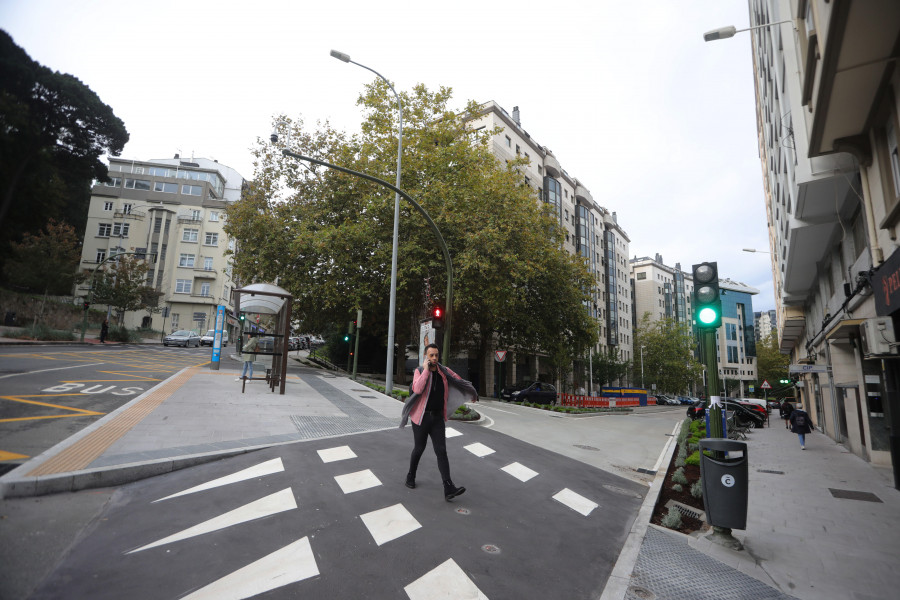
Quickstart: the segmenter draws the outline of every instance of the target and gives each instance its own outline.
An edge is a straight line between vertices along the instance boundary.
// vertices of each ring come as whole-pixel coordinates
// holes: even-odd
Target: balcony
[[[206,269],[202,268],[194,268],[194,277],[201,279],[209,279],[214,280],[217,276],[217,271],[213,269]]]
[[[177,220],[178,224],[202,224],[202,217],[198,216],[190,215],[178,215]]]
[[[783,321],[779,327],[779,344],[781,353],[789,353],[796,346],[803,341],[806,324],[805,314],[802,308],[791,306],[785,306],[779,316],[783,316]]]
[[[136,210],[125,211],[119,210],[114,211],[114,218],[121,219],[127,219],[142,220],[146,217],[146,213],[142,211]]]
[[[552,177],[558,177],[562,174],[562,169],[557,159],[548,151],[547,155],[544,159],[544,170],[546,174]]]

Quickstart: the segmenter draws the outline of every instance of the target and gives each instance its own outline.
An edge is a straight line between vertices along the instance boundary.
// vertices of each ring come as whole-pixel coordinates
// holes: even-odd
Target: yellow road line
[[[11,452],[0,450],[0,461],[13,460],[23,458],[28,458],[28,456]]]
[[[84,469],[114,443],[154,410],[197,373],[197,369],[188,369],[157,388],[103,425],[29,472],[26,476],[37,476],[75,471]]]
[[[16,422],[32,420],[40,420],[58,418],[65,418],[83,416],[100,416],[106,413],[54,404],[24,399],[27,397],[35,397],[33,396],[0,396],[0,399],[27,404],[69,411],[76,414],[51,415],[47,416],[35,416],[14,418],[0,419],[0,423]],[[68,395],[77,395],[75,394],[65,394]]]

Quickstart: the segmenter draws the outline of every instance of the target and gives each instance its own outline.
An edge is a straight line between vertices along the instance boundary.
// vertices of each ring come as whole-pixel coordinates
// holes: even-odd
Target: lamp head
[[[709,31],[704,34],[704,41],[708,42],[720,39],[732,38],[736,34],[736,29],[733,25],[725,27]]]
[[[350,56],[342,52],[333,49],[329,52],[331,56],[340,60],[346,63],[350,63]]]

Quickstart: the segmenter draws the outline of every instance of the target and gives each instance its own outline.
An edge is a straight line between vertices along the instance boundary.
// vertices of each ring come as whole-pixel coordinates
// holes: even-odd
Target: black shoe
[[[405,485],[409,488],[411,489],[415,489],[416,485],[415,481],[415,477],[412,473],[408,473],[406,477]]]
[[[450,501],[454,498],[462,494],[467,490],[463,487],[456,488],[450,479],[443,482],[444,488],[445,501]]]

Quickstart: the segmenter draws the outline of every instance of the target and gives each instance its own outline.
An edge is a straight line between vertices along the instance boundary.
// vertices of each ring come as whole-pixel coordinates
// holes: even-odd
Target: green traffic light
[[[345,335],[344,337],[344,341],[346,342],[349,341],[350,337],[349,335]]]
[[[699,321],[703,324],[708,325],[716,322],[718,316],[716,311],[712,308],[706,307],[700,310],[697,315]]]

